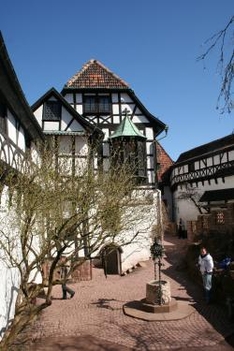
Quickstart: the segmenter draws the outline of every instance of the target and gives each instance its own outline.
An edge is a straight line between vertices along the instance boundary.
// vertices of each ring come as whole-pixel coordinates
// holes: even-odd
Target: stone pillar
[[[153,280],[146,284],[146,303],[149,304],[155,304],[160,305],[160,303],[161,301],[163,305],[165,304],[169,304],[171,301],[171,295],[170,286],[170,282],[163,280],[161,282],[161,291],[162,297],[160,302],[160,286],[159,281]]]

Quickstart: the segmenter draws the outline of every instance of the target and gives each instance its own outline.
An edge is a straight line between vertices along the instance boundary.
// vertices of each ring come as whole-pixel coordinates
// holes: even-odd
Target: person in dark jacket
[[[75,293],[72,289],[67,286],[68,274],[68,266],[66,264],[66,259],[67,258],[63,257],[61,259],[61,266],[60,275],[62,283],[62,299],[67,299],[67,293],[70,294],[70,298],[74,298],[72,297],[76,294]]]

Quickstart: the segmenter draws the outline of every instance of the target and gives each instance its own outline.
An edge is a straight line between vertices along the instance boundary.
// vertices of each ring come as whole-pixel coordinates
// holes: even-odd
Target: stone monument
[[[142,306],[145,311],[150,312],[156,313],[163,312],[168,312],[175,309],[177,306],[176,300],[171,298],[170,282],[165,280],[161,280],[161,268],[163,264],[162,261],[163,255],[165,251],[160,238],[155,237],[154,242],[150,249],[152,258],[154,262],[154,279],[146,284],[146,298],[142,300]]]
[[[161,280],[161,268],[163,264],[162,262],[163,256],[165,251],[160,238],[155,237],[152,245],[150,249],[152,258],[154,262],[154,279],[146,284],[146,297],[139,301],[132,301],[124,305],[123,308],[124,313],[129,316],[149,321],[153,321],[178,320],[184,318],[194,312],[194,309],[190,306],[188,302],[184,301],[178,301],[174,298],[171,297],[171,293],[170,282],[166,280]]]

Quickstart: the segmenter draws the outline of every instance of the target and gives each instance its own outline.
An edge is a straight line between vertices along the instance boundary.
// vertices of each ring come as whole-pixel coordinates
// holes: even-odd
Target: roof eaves
[[[2,66],[5,71],[7,76],[5,78],[9,84],[9,88],[10,90],[8,95],[5,91],[7,86],[5,85],[3,93],[5,92],[6,98],[13,111],[18,113],[17,115],[21,122],[27,130],[27,132],[32,139],[37,139],[38,137],[43,140],[44,136],[40,127],[40,126],[36,120],[26,99],[23,91],[15,71],[7,51],[1,31],[0,32],[0,58]],[[11,97],[9,96],[11,92]],[[17,99],[14,98],[17,97]]]

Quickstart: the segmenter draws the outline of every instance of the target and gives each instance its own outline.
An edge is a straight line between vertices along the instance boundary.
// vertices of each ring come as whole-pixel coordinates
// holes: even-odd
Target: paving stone
[[[164,317],[161,321],[156,320],[148,321],[126,315],[122,307],[131,301],[139,301],[145,298],[146,292],[146,283],[154,279],[154,269],[152,260],[142,263],[129,274],[123,276],[109,275],[106,279],[101,269],[93,268],[93,281],[83,281],[70,286],[77,292],[72,300],[61,300],[61,286],[55,286],[53,292],[53,304],[43,311],[40,319],[34,325],[31,331],[32,339],[37,341],[29,347],[35,351],[85,350],[100,351],[106,350],[117,351],[134,350],[139,351],[168,350],[193,351],[202,348],[203,351],[216,350],[224,351],[234,349],[231,345],[234,338],[230,337],[234,330],[234,324],[229,321],[224,306],[214,305],[207,306],[204,302],[201,287],[190,280],[182,270],[176,270],[186,248],[186,240],[182,241],[170,235],[165,241],[166,255],[162,269],[162,278],[170,281],[171,295],[182,305],[190,306],[194,311],[174,321]],[[229,343],[225,342],[225,338],[229,336]]]

